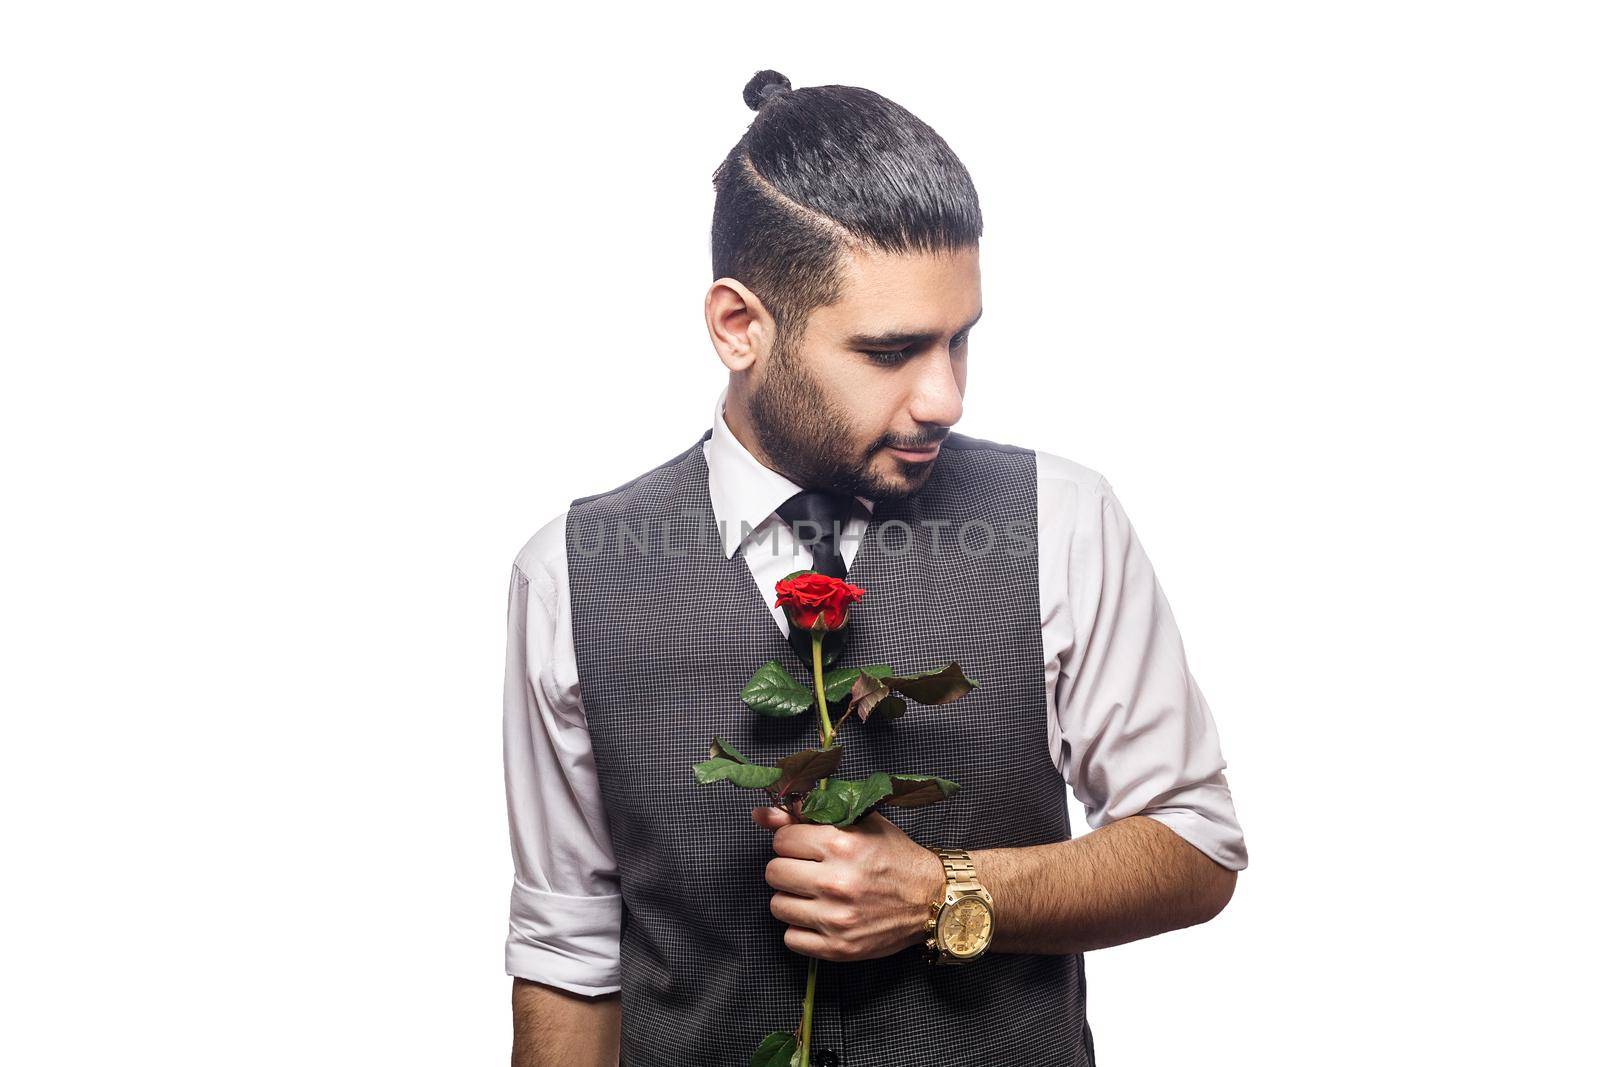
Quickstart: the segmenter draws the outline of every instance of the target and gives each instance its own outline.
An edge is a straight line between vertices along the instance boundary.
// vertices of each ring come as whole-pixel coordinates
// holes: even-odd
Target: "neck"
[[[763,449],[753,427],[753,422],[749,413],[746,393],[737,382],[730,382],[724,405],[723,418],[730,432],[758,462],[769,469],[788,477],[789,473],[781,469]]]

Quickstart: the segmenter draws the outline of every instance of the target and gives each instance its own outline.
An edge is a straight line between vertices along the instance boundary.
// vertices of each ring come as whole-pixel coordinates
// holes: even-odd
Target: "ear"
[[[776,333],[774,319],[754,293],[736,279],[726,276],[715,281],[706,295],[705,316],[709,335],[721,361],[731,373],[747,370],[766,358]]]

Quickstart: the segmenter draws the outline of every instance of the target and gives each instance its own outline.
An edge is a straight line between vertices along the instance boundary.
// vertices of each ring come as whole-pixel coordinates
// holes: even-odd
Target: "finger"
[[[822,895],[818,882],[822,865],[817,861],[778,856],[768,861],[765,870],[765,879],[769,886],[784,893],[813,899]]]
[[[785,932],[784,939],[786,947],[798,954],[825,960],[837,960],[841,958],[832,948],[831,943],[827,937],[813,930],[797,926],[789,926]]]
[[[814,901],[805,898],[783,893],[778,893],[773,895],[769,903],[769,909],[774,918],[787,925],[814,931],[819,933],[823,932],[819,905]]]
[[[827,841],[832,836],[843,832],[835,827],[801,822],[796,822],[778,827],[773,837],[773,846],[778,855],[807,860],[822,860],[828,857]]]

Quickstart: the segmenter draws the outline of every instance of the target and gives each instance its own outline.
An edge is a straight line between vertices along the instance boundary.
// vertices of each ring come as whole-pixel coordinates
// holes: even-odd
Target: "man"
[[[792,91],[782,75],[763,70],[744,91],[757,119],[717,171],[707,331],[730,376],[699,441],[610,492],[580,498],[538,532],[517,557],[510,592],[504,747],[515,870],[508,942],[517,1065],[746,1064],[763,1033],[798,1027],[809,959],[820,959],[812,1024],[813,1063],[868,1067],[1095,1062],[1084,1011],[1083,952],[1206,921],[1224,908],[1246,858],[1214,725],[1149,562],[1106,478],[1066,458],[953,432],[962,410],[971,333],[982,312],[977,256],[982,217],[967,171],[936,132],[877,93],[837,85]],[[956,796],[925,808],[880,808],[847,829],[802,822],[730,785],[698,786],[690,770],[718,735],[759,764],[815,743],[806,721],[763,718],[745,709],[738,694],[758,665],[775,658],[797,679],[810,679],[808,647],[775,605],[774,582],[800,567],[842,575],[865,589],[836,662],[918,670],[956,660],[980,687],[957,702],[845,728],[841,778],[881,771],[938,774],[961,784]],[[926,921],[950,884],[981,887],[992,904],[987,952],[947,967],[925,956]],[[1081,798],[1094,832],[1070,838],[1066,788]],[[933,848],[961,849],[968,865],[948,868]]]

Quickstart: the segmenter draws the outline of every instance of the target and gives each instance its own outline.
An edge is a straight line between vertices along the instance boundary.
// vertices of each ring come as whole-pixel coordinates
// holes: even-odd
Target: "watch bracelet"
[[[988,892],[976,878],[976,872],[969,853],[962,849],[936,847],[932,849],[938,855],[944,868],[946,876],[945,894],[951,889],[980,891],[986,894]]]
[[[929,920],[930,927],[935,926],[937,916],[953,893],[977,893],[988,903],[992,915],[993,911],[992,895],[976,878],[976,872],[969,853],[964,849],[926,846],[939,858],[945,873],[945,881],[940,897],[929,904],[934,917]],[[952,955],[936,947],[936,932],[927,942],[927,959],[930,964],[963,964],[972,962],[986,953],[987,949],[973,957],[963,958]]]

